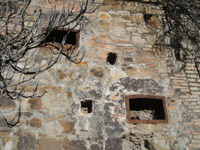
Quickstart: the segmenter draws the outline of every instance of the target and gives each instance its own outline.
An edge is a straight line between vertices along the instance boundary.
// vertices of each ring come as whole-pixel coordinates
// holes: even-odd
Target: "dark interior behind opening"
[[[71,31],[68,35],[68,31],[62,30],[55,30],[51,32],[47,37],[45,41],[46,42],[53,42],[62,43],[63,38],[66,34],[67,36],[66,44],[76,45],[77,40],[76,37],[77,32],[75,32]]]
[[[87,101],[82,101],[81,104],[81,108],[87,108],[88,109],[88,113],[91,113],[92,111],[92,100],[85,100]]]
[[[108,62],[112,65],[114,65],[116,63],[117,55],[116,53],[109,52],[107,56],[107,62]]]
[[[157,120],[165,120],[165,115],[164,110],[163,103],[162,99],[158,99],[146,98],[136,98],[132,99],[129,99],[130,112],[132,110],[138,111],[145,110],[153,110],[154,112],[154,118],[152,119]]]

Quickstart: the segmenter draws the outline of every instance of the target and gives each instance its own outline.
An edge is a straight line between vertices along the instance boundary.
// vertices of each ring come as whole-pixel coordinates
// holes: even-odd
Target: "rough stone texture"
[[[29,121],[29,125],[33,127],[41,127],[42,125],[42,120],[35,118],[33,118],[33,119]]]
[[[15,102],[11,99],[3,98],[5,97],[0,97],[0,100],[1,108],[7,108],[16,107],[16,106]]]
[[[56,150],[54,149],[58,150],[61,150],[61,144],[59,140],[52,138],[41,138],[39,141],[39,149],[42,150]]]
[[[16,127],[9,129],[1,116],[0,121],[0,145],[1,149],[32,150],[30,149],[45,150],[127,150],[134,149],[138,150],[143,149],[168,150],[173,149],[177,150],[188,149],[200,149],[200,110],[199,112],[200,105],[199,101],[200,97],[200,81],[196,70],[194,70],[194,62],[189,60],[184,73],[179,66],[171,67],[168,63],[171,57],[170,53],[164,54],[157,53],[153,47],[160,27],[162,12],[161,7],[149,1],[145,3],[125,1],[122,2],[105,0],[106,5],[101,6],[97,11],[88,18],[88,22],[85,23],[84,28],[80,33],[80,43],[79,47],[87,50],[81,63],[73,63],[66,61],[64,57],[56,65],[46,72],[41,74],[35,79],[39,84],[39,93],[43,93],[45,90],[49,90],[42,98],[22,99],[22,114],[20,122]],[[165,97],[169,122],[164,124],[131,124],[127,122],[126,114],[125,95],[141,95],[139,94],[161,96]],[[18,108],[17,101],[7,101],[0,106],[4,114],[8,117],[10,121],[16,116]],[[85,115],[81,111],[81,101],[92,100],[92,112]],[[113,66],[106,61],[109,52],[116,53],[118,58]],[[41,49],[40,54],[44,54],[46,58],[49,53],[46,49]],[[153,16],[148,20],[143,19],[145,15]],[[27,88],[31,92],[31,85]],[[41,59],[41,65],[45,63]]]
[[[11,137],[3,137],[2,139],[2,143],[1,150],[12,150],[13,148],[13,143]]]
[[[41,109],[42,107],[41,98],[31,98],[33,99],[29,99],[28,103],[30,104],[30,108],[33,109]]]
[[[86,145],[85,147],[85,142],[81,140],[76,140],[78,141],[71,141],[70,147],[71,145],[71,150],[79,150],[77,149],[82,150],[87,150]]]
[[[74,123],[73,122],[69,122],[63,121],[61,120],[60,122],[63,127],[63,131],[61,132],[65,133],[69,133],[72,132],[74,127]]]
[[[102,78],[103,76],[103,69],[101,68],[95,68],[90,70],[90,75],[93,76],[99,77]]]
[[[17,150],[25,150],[29,149],[30,150],[34,150],[36,147],[36,137],[33,133],[22,131],[24,130],[21,130],[17,131],[14,135],[14,149]]]
[[[105,150],[117,150],[115,149],[120,150],[122,149],[121,142],[121,138],[110,138],[106,140]]]

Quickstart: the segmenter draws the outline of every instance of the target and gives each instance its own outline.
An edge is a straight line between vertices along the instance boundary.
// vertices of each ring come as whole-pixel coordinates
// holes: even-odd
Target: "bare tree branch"
[[[29,0],[23,1],[11,0],[6,1],[0,1],[1,6],[0,11],[0,81],[0,94],[4,96],[9,98],[16,99],[20,97],[28,98],[38,96],[43,96],[37,94],[38,85],[35,85],[35,89],[32,94],[26,92],[26,85],[39,74],[45,71],[50,68],[54,65],[59,61],[61,56],[63,56],[70,61],[73,62],[77,61],[81,49],[76,48],[65,45],[70,45],[66,42],[70,32],[75,29],[80,32],[83,27],[83,23],[87,20],[86,14],[93,13],[97,9],[100,4],[90,3],[89,0],[63,0],[62,3],[56,1],[47,3],[42,1],[37,2],[36,0],[33,1]],[[61,43],[53,42],[45,42],[45,39],[49,36],[51,32],[58,29],[62,31],[65,27],[69,30],[63,38]],[[49,56],[46,64],[41,66],[40,64],[41,60],[39,61],[36,59],[38,52],[42,47],[48,47],[52,54]]]

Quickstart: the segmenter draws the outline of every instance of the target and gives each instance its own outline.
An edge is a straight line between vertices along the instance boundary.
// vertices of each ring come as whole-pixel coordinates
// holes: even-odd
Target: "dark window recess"
[[[150,24],[150,20],[153,15],[151,14],[144,14],[143,17],[144,17],[144,21],[148,24]]]
[[[175,56],[177,61],[181,61],[181,57],[180,50],[175,50]]]
[[[155,96],[139,95],[135,95],[131,96],[126,96],[127,117],[127,120],[132,123],[164,123],[168,122],[166,111],[166,109],[164,97]]]
[[[75,45],[76,45],[77,41],[76,35],[77,37],[77,32],[75,32],[71,31],[68,35],[68,31],[62,30],[55,30],[51,32],[50,33],[46,38],[46,42],[51,42],[62,43],[62,41],[65,35],[67,35],[66,43],[68,44]]]
[[[107,62],[108,62],[112,65],[114,65],[116,62],[117,54],[115,53],[109,52],[107,56]]]
[[[144,145],[147,150],[154,150],[154,146],[153,145],[150,141],[146,140],[144,140]]]
[[[81,110],[82,112],[88,114],[86,113],[91,113],[92,111],[92,100],[85,100],[87,101],[82,101],[81,104]]]
[[[57,46],[62,43],[64,37],[67,35],[66,41],[65,45],[72,46],[74,47],[72,48],[78,48],[79,44],[80,32],[79,30],[73,30],[68,33],[68,32],[67,28],[66,30],[60,29],[55,30],[51,31],[44,41],[41,42],[41,44],[45,44],[48,45],[48,43],[55,44],[53,45]],[[46,29],[47,28],[43,28],[42,31],[44,32]]]
[[[145,116],[141,116],[142,119],[149,120],[147,119],[152,120],[161,120],[165,119],[163,104],[162,100],[158,99],[141,98],[137,98],[133,99],[129,99],[130,111],[131,112],[133,112],[133,116],[131,116],[131,119],[141,119],[137,117],[140,117],[139,115],[143,115]],[[140,112],[142,113],[137,115],[136,113],[137,118],[134,118],[134,112]]]

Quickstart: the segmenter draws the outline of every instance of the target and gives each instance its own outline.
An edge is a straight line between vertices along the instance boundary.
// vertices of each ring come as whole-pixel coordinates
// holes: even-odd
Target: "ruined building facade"
[[[152,150],[169,150],[200,149],[200,94],[199,90],[200,84],[199,77],[192,61],[187,63],[185,72],[171,63],[173,56],[169,51],[161,52],[154,47],[158,34],[162,26],[162,7],[147,0],[143,2],[125,1],[121,2],[117,1],[107,1],[94,13],[90,16],[83,29],[79,32],[74,31],[75,36],[71,37],[74,41],[75,48],[82,48],[86,51],[82,60],[80,63],[72,63],[63,59],[52,68],[38,76],[39,88],[40,93],[48,89],[48,92],[42,98],[23,99],[21,105],[22,112],[19,124],[12,128],[8,128],[1,116],[0,129],[0,149],[5,150],[19,149],[28,150],[133,150],[147,149]],[[14,116],[18,106],[18,101],[7,100],[3,102],[1,98],[2,104],[1,109],[5,115],[11,118]],[[48,56],[48,51],[41,49],[40,54],[44,56]],[[148,116],[150,111],[153,116]],[[179,64],[174,60],[175,64]]]

